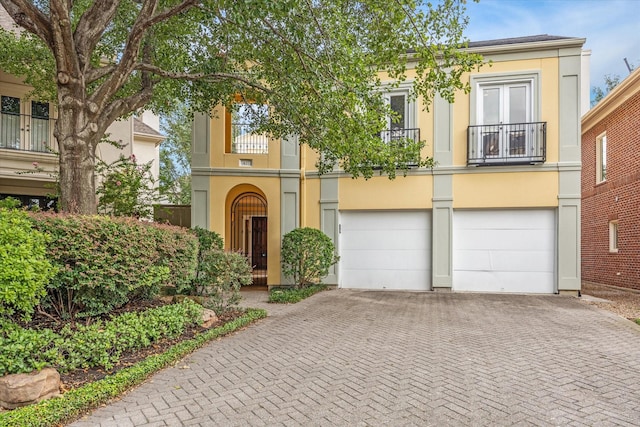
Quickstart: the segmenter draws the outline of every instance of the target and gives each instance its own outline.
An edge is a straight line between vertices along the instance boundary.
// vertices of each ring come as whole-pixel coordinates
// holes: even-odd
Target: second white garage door
[[[340,286],[344,288],[413,290],[429,290],[431,286],[431,211],[343,211],[340,215],[341,230],[339,247],[340,255],[339,270]]]
[[[454,220],[453,239],[453,291],[463,291],[534,293],[553,293],[555,288],[554,284],[555,258],[555,212],[551,210],[485,210],[481,211],[455,211],[453,216]]]

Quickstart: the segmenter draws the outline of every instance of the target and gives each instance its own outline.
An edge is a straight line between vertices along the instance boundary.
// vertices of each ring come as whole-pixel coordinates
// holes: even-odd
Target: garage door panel
[[[454,238],[454,247],[463,250],[489,249],[506,250],[520,250],[523,246],[523,241],[526,241],[526,247],[532,250],[544,250],[553,244],[553,235],[551,231],[543,229],[534,230],[508,229],[476,230],[468,229],[466,230],[458,230]]]
[[[381,231],[369,230],[345,230],[344,227],[342,232],[349,234],[349,239],[344,239],[344,245],[340,248],[345,250],[376,249],[378,248],[388,250],[413,250],[417,249],[426,250],[429,246],[427,231],[418,229],[410,230],[395,230],[391,231],[385,230]],[[416,235],[419,233],[422,234],[422,237]]]
[[[453,289],[460,291],[506,292],[549,293],[554,292],[555,274],[555,214],[553,210],[489,210],[485,211],[454,211],[453,248]]]
[[[350,260],[349,264],[349,268],[356,269],[364,269],[379,270],[386,266],[393,270],[406,269],[416,269],[416,266],[421,266],[430,260],[423,259],[424,254],[413,251],[406,250],[400,251],[376,250],[363,250],[361,251],[344,251],[342,256]]]
[[[397,270],[377,270],[366,269],[362,270],[352,270],[350,274],[351,275],[349,288],[362,289],[378,289],[401,290],[430,290],[430,272],[427,270],[411,270],[409,269],[401,271]]]
[[[479,222],[483,224],[483,229],[519,229],[523,230],[530,229],[553,229],[554,212],[550,210],[490,210],[486,211],[458,211],[458,214],[464,215],[456,217],[456,229],[476,229]]]
[[[461,290],[477,292],[496,292],[525,293],[553,293],[554,289],[553,284],[554,274],[538,272],[536,273],[530,272],[525,275],[517,272],[477,272],[463,271],[456,274],[456,286],[457,290]]]
[[[430,290],[431,274],[431,216],[429,211],[361,211],[359,212],[342,212],[340,217],[341,229],[339,249],[341,258],[339,264],[340,286],[348,288],[381,289]]]

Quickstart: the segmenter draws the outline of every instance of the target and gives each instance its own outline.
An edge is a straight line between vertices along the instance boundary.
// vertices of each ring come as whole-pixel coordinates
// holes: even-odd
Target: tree
[[[160,162],[159,185],[160,195],[173,204],[182,204],[187,205],[191,203],[191,177],[190,173],[191,155],[192,115],[186,103],[175,101],[173,110],[161,118],[160,127],[166,138],[160,146]]]
[[[604,76],[605,87],[603,88],[596,86],[592,88],[593,97],[591,102],[591,106],[595,106],[601,100],[613,89],[620,83],[621,79],[619,75],[614,74],[612,75],[608,74]]]
[[[438,92],[451,102],[456,91],[470,89],[460,76],[480,64],[480,57],[461,49],[466,23],[465,0],[445,0],[435,5],[417,0],[276,0],[104,0],[100,1],[78,0],[0,0],[1,5],[24,31],[18,35],[4,31],[0,37],[0,68],[23,77],[36,88],[35,95],[55,100],[59,113],[54,132],[60,151],[60,207],[69,212],[95,213],[94,150],[111,122],[145,107],[160,115],[170,109],[169,101],[184,98],[195,111],[210,112],[215,105],[224,104],[233,110],[236,100],[269,105],[271,109],[256,109],[254,120],[258,129],[277,137],[296,133],[302,142],[321,153],[318,169],[325,173],[337,164],[355,176],[371,177],[376,166],[394,178],[399,160],[420,148],[420,142],[398,149],[398,145],[384,144],[378,135],[391,111],[381,98],[378,70],[399,82],[407,80],[407,63],[415,64],[414,95],[422,95],[428,104]]]
[[[604,77],[604,88],[597,86],[592,87],[592,94],[591,107],[595,106],[599,102],[612,90],[622,81],[621,75],[613,74],[606,74]],[[634,64],[629,64],[625,57],[625,62],[628,68],[630,73],[635,69]]]

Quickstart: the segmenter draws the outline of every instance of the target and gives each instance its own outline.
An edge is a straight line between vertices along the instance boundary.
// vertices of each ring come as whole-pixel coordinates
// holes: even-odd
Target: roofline
[[[589,130],[605,117],[633,96],[640,90],[640,68],[637,68],[619,84],[614,88],[595,106],[582,116],[582,134]],[[632,89],[636,85],[638,85],[639,90],[634,92]]]
[[[568,37],[570,38],[564,38],[552,40],[547,40],[528,42],[499,44],[486,46],[472,47],[463,48],[462,50],[474,53],[482,54],[497,53],[508,53],[540,50],[566,48],[582,48],[587,38]]]

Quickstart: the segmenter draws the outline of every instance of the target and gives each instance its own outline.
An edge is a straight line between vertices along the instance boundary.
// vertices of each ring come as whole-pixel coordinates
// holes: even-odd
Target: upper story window
[[[420,132],[416,125],[416,114],[415,101],[411,98],[409,89],[405,85],[397,89],[384,94],[384,98],[389,106],[392,113],[387,118],[387,124],[386,129],[381,132],[380,136],[384,142],[389,143],[393,142],[398,143],[409,141],[420,142]],[[418,158],[414,161],[417,165]],[[412,160],[411,164],[415,163]]]
[[[256,132],[257,124],[260,117],[266,117],[268,114],[268,106],[263,104],[239,103],[229,115],[227,123],[229,130],[227,136],[227,152],[242,154],[268,154],[268,145],[269,139],[267,135]]]
[[[0,96],[0,148],[20,149],[20,133],[21,129],[20,122],[20,99],[16,97],[6,96]]]
[[[596,183],[604,182],[606,180],[607,164],[607,137],[606,132],[596,137]]]
[[[31,101],[33,102],[21,104],[20,98],[9,96],[0,96],[0,148],[7,148],[21,150],[43,152],[49,152],[52,146],[53,136],[50,114],[50,103]],[[27,110],[30,104],[31,110]]]
[[[52,138],[49,117],[49,104],[47,103],[32,101],[31,104],[31,121],[30,125],[31,149],[33,151],[39,151],[43,152],[49,149]]]
[[[546,161],[546,124],[538,121],[539,106],[537,93],[538,81],[538,73],[527,73],[522,75],[508,76],[478,76],[472,79],[471,124],[468,130],[468,165],[500,165],[538,163]]]

